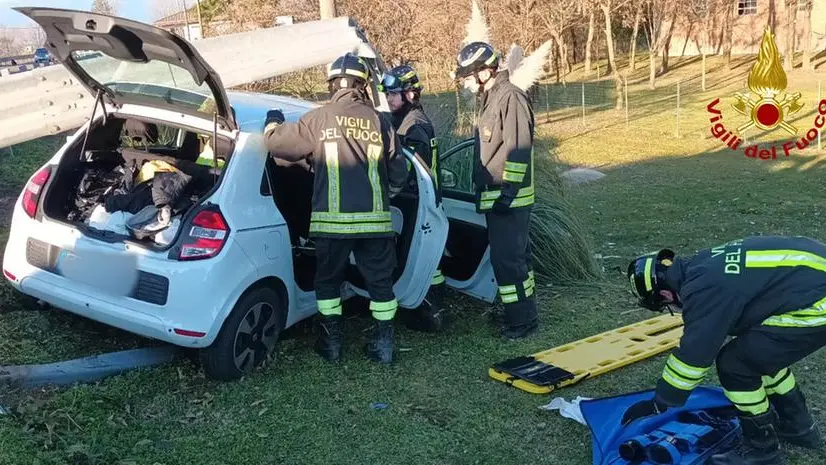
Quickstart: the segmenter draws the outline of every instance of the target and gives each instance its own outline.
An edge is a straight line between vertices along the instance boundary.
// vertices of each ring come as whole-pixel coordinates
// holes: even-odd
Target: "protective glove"
[[[647,417],[658,415],[665,412],[669,407],[665,404],[659,401],[655,398],[637,402],[626,410],[620,423],[624,426],[636,420]]]
[[[491,210],[495,213],[500,214],[508,213],[510,210],[510,206],[511,200],[507,199],[503,200],[501,197],[495,201]]]
[[[283,124],[285,120],[283,113],[279,110],[269,110],[266,115],[264,133],[266,134],[270,132],[274,128],[279,125]]]

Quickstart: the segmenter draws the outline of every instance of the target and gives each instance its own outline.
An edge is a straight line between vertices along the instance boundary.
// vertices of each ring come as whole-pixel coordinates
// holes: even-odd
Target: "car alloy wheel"
[[[236,332],[233,354],[236,368],[243,373],[248,373],[255,367],[259,365],[271,354],[275,347],[279,333],[279,323],[276,311],[268,302],[259,302],[249,308],[238,326]]]

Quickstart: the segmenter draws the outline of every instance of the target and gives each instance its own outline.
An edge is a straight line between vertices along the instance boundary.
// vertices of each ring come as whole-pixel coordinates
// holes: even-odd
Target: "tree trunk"
[[[608,53],[608,69],[606,74],[613,74],[617,70],[615,58],[614,44],[612,32],[611,9],[610,0],[606,3],[599,3],[602,10],[605,21],[605,34]]]
[[[336,7],[336,0],[319,0],[320,14],[320,20],[329,19],[333,18],[337,16]]]
[[[794,51],[795,23],[797,3],[796,0],[788,1],[785,2],[786,16],[785,24],[786,28],[784,67],[785,71],[791,71],[794,66]]]
[[[733,43],[733,34],[732,30],[733,16],[733,9],[731,4],[726,11],[724,19],[724,56],[727,70],[731,70],[731,62]]]
[[[676,21],[677,14],[676,9],[672,14],[668,31],[664,38],[661,53],[662,53],[660,74],[668,73],[669,67],[669,61],[670,43]]]
[[[591,74],[591,69],[592,51],[594,36],[594,14],[593,9],[590,9],[589,14],[588,30],[587,37],[585,53],[585,61],[584,72],[587,77]]]
[[[775,0],[769,0],[769,7],[768,24],[772,33],[772,34],[776,34],[776,4]]]
[[[811,57],[811,38],[812,8],[812,1],[810,0],[806,4],[803,31],[804,36],[803,39],[803,70],[812,70]]]
[[[574,63],[578,63],[578,59],[577,52],[578,50],[577,35],[573,27],[569,29],[571,39],[572,61]]]
[[[649,89],[655,89],[656,67],[656,62],[657,48],[652,47],[649,53],[649,63],[650,67],[649,74]]]
[[[635,56],[637,39],[639,30],[639,25],[641,17],[642,9],[642,3],[638,3],[636,10],[633,29],[630,46],[630,51],[629,66],[631,71],[636,70]]]

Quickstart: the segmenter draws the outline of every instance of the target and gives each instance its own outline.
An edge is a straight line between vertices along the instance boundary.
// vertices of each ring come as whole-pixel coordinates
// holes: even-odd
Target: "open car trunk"
[[[108,242],[128,241],[151,249],[164,250],[175,240],[183,216],[211,192],[218,182],[222,168],[232,152],[232,143],[219,137],[216,152],[212,153],[212,134],[199,134],[189,130],[153,122],[110,117],[91,128],[83,150],[84,138],[82,134],[66,150],[44,195],[43,213],[50,219],[71,224],[90,237]]]

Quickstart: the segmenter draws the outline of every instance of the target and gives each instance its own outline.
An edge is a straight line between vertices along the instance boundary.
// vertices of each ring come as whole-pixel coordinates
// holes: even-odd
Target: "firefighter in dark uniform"
[[[741,449],[714,456],[708,464],[783,464],[779,440],[807,448],[821,448],[822,439],[789,366],[826,345],[826,245],[806,237],[757,236],[738,240],[700,251],[692,258],[678,258],[668,249],[640,257],[629,263],[628,274],[633,291],[640,299],[640,305],[656,311],[666,308],[683,312],[684,330],[679,347],[668,359],[653,398],[633,405],[624,415],[623,423],[662,412],[670,407],[683,405],[694,388],[700,384],[714,361],[725,394],[736,408],[742,425],[743,443]],[[727,336],[736,336],[726,344]]]
[[[393,123],[403,145],[409,147],[429,167],[436,190],[437,201],[441,202],[438,162],[438,144],[435,131],[420,102],[422,86],[414,69],[406,64],[392,69],[384,76],[381,84],[393,117]],[[431,286],[421,306],[414,310],[405,313],[405,322],[410,329],[428,332],[437,332],[443,327],[442,308],[442,300],[444,292],[445,279],[439,267],[431,279]],[[415,177],[411,174],[410,187],[415,188]]]
[[[317,261],[315,285],[321,330],[315,349],[321,356],[331,361],[340,359],[342,344],[342,308],[340,290],[352,251],[370,296],[370,307],[377,327],[367,347],[368,358],[384,363],[391,363],[393,358],[394,336],[393,320],[398,306],[393,290],[393,273],[396,265],[395,240],[389,207],[390,198],[400,191],[407,175],[398,137],[389,118],[375,111],[368,97],[369,68],[360,57],[348,54],[337,59],[328,67],[328,83],[331,96],[330,102],[303,115],[297,123],[272,122],[266,125],[265,134],[268,150],[275,157],[294,162],[306,159],[314,170],[314,189],[309,236],[315,240]]]
[[[474,177],[477,194],[477,211],[486,215],[490,247],[490,256],[500,296],[505,308],[503,336],[513,339],[525,337],[539,328],[534,292],[534,275],[531,266],[531,252],[529,242],[531,210],[534,203],[533,161],[534,116],[531,104],[525,92],[510,82],[508,71],[497,71],[500,57],[490,45],[482,42],[473,42],[462,48],[458,56],[455,78],[469,82],[481,95],[481,111],[475,132],[476,146]]]

